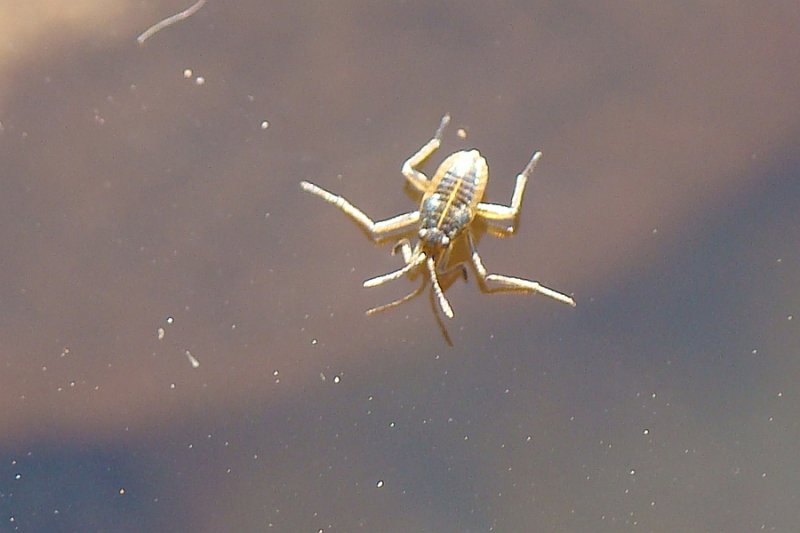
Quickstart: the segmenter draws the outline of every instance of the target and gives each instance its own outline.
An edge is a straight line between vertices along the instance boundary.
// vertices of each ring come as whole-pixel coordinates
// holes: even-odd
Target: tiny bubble
[[[317,339],[312,339],[311,342],[312,345],[316,345],[318,343]]]
[[[341,379],[340,376],[336,375],[338,376],[334,376],[333,381],[336,384],[340,383]]]
[[[632,476],[636,474],[636,473],[635,469],[631,469],[629,472],[630,475]]]
[[[205,84],[205,78],[201,76],[198,76],[195,81],[196,85],[200,86]]]
[[[158,340],[162,340],[163,339],[165,335],[165,331],[163,327],[159,327],[157,330],[157,336]]]
[[[645,428],[643,431],[643,435],[649,435],[650,430]]]
[[[467,133],[466,129],[462,128],[459,128],[457,131],[457,136],[461,139],[466,139],[467,137]]]
[[[168,316],[166,319],[166,323],[170,325],[173,324],[174,320],[175,319],[171,316]]]
[[[119,494],[122,495],[126,494],[125,493],[125,489],[124,488],[120,488],[119,490]]]
[[[193,73],[192,69],[191,69],[188,68],[183,71],[183,75],[185,79],[188,79],[192,77]]]
[[[269,122],[265,120],[261,122],[260,127],[263,131],[264,130],[268,129],[269,125]]]
[[[382,488],[384,485],[384,481],[382,480],[378,480],[376,484],[377,489],[378,488]]]
[[[19,473],[15,475],[15,480],[20,480],[21,478],[21,473],[20,475]]]

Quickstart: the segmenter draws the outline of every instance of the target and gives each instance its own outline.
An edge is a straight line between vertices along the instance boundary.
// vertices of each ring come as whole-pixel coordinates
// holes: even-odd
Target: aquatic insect
[[[427,272],[438,306],[447,317],[452,318],[453,312],[438,280],[460,270],[466,278],[465,260],[453,265],[448,265],[450,253],[457,238],[464,236],[469,247],[469,259],[477,274],[480,287],[484,292],[515,291],[538,293],[572,306],[576,304],[571,297],[546,287],[535,281],[503,275],[488,273],[478,253],[470,227],[478,217],[492,224],[506,224],[494,229],[501,235],[511,235],[514,231],[527,181],[542,154],[537,151],[517,178],[510,206],[481,202],[488,180],[488,165],[478,150],[458,151],[447,157],[431,179],[417,169],[440,147],[443,133],[451,117],[445,114],[433,138],[402,164],[402,173],[411,185],[423,195],[419,209],[384,220],[375,222],[344,198],[306,181],[301,182],[302,189],[337,207],[359,224],[374,241],[378,242],[390,237],[409,233],[416,229],[418,241],[413,247],[408,238],[401,238],[394,247],[393,254],[400,249],[405,265],[398,270],[366,280],[363,287],[374,287],[424,268]],[[368,315],[402,304],[422,292],[427,282],[424,275],[419,287],[409,294],[390,303],[367,310]]]

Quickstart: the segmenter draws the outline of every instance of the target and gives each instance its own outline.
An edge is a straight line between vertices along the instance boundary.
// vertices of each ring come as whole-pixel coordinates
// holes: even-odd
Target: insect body
[[[424,194],[420,209],[420,223],[419,238],[432,246],[439,245],[446,248],[470,224],[476,213],[477,206],[483,195],[488,177],[488,168],[485,160],[477,150],[455,152],[442,163],[430,183],[428,192]]]
[[[401,277],[424,267],[440,308],[445,315],[452,318],[452,309],[441,288],[439,278],[460,270],[465,272],[463,264],[448,265],[449,255],[456,240],[463,235],[467,241],[470,253],[469,260],[476,272],[482,290],[489,292],[507,290],[539,293],[573,306],[575,302],[571,297],[548,288],[535,281],[487,272],[478,253],[470,229],[472,222],[479,217],[493,224],[505,224],[495,230],[501,234],[513,234],[527,180],[542,154],[536,151],[523,172],[518,175],[510,206],[481,202],[488,179],[488,164],[477,150],[459,151],[447,157],[430,180],[417,169],[440,146],[443,132],[450,119],[449,115],[444,115],[434,137],[404,163],[402,172],[411,185],[423,194],[419,210],[399,215],[386,220],[375,222],[345,199],[306,181],[301,182],[302,189],[338,207],[354,220],[376,241],[409,233],[416,229],[418,240],[414,247],[407,238],[401,238],[394,248],[401,251],[405,265],[396,271],[366,280],[363,285],[370,288]],[[391,303],[368,310],[369,315],[401,304],[419,294],[427,283],[423,276],[423,283],[410,294]]]

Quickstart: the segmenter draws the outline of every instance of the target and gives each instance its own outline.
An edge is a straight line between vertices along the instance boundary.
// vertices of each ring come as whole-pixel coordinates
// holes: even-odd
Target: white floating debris
[[[186,351],[185,349],[185,354],[189,360],[193,368],[198,368],[200,365],[199,361],[198,361],[191,353],[188,349]]]

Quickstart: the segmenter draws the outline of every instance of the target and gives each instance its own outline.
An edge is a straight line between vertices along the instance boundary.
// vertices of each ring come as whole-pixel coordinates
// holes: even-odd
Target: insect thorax
[[[424,195],[420,208],[420,238],[426,245],[434,247],[447,247],[469,224],[475,215],[475,207],[482,198],[488,176],[488,168],[485,160],[477,150],[455,152],[442,163],[431,181],[432,190]]]

